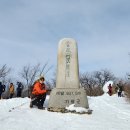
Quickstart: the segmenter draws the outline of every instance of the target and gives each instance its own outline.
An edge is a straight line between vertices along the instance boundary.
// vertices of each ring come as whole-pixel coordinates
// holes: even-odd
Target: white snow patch
[[[88,112],[88,109],[81,107],[75,107],[75,104],[72,104],[68,107],[65,108],[70,111],[74,111],[80,113]]]

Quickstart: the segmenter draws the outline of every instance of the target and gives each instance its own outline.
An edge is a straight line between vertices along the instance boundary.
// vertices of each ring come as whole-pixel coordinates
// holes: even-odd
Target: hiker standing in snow
[[[38,107],[38,109],[44,109],[43,104],[44,106],[44,102],[46,98],[46,87],[44,83],[45,80],[43,76],[39,78],[39,80],[34,83],[32,90],[32,95],[30,104],[30,108],[34,107],[32,106],[34,105]]]
[[[111,84],[109,84],[108,89],[108,93],[111,97],[112,93],[112,88]]]
[[[0,100],[2,95],[2,94],[5,90],[5,85],[2,85],[2,82],[0,82]]]
[[[9,94],[10,94],[9,98],[12,98],[14,94],[14,87],[13,83],[10,83],[9,90]]]
[[[123,86],[120,81],[118,85],[117,83],[118,88],[117,92],[118,90],[118,97],[122,97]]]
[[[22,92],[23,88],[23,86],[21,82],[17,82],[18,87],[17,88],[17,97],[21,97]]]

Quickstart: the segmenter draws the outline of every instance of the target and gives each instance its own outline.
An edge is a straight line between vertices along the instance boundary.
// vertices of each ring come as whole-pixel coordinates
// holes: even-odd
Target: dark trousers
[[[38,107],[43,107],[45,99],[46,99],[46,93],[42,95],[32,95],[32,101],[31,99],[32,105],[36,105]]]
[[[0,92],[0,100],[1,98],[2,92],[1,94]]]
[[[12,92],[10,95],[10,98],[12,98],[14,94]]]
[[[120,90],[118,93],[118,97],[121,97],[122,96],[122,92]]]
[[[17,91],[17,97],[21,97],[21,95],[22,91]]]

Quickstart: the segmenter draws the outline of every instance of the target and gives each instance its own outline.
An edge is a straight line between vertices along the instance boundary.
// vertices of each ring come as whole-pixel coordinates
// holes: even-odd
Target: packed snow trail
[[[29,105],[30,99],[28,98],[16,98],[5,100],[7,99],[0,100],[0,130],[82,130],[112,130],[130,130],[130,103],[126,102],[124,97],[122,97],[118,98],[117,95],[112,96],[108,96],[107,94],[102,95],[104,96],[94,97],[88,97],[88,99],[90,107],[93,111],[94,112],[90,115],[84,114],[83,115],[68,113],[64,113],[50,112],[46,110],[40,110],[36,108],[29,109]],[[22,106],[15,109],[11,112],[9,112],[10,109],[26,102],[27,102],[29,103],[27,103]],[[47,97],[47,99],[45,103],[46,108],[47,106],[49,97]]]

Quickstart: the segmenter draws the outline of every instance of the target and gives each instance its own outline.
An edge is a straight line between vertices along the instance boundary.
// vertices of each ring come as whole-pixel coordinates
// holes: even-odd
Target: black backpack
[[[32,99],[33,96],[32,91],[33,93],[34,85],[38,82],[36,81],[33,83],[34,84],[29,87],[30,88],[29,91],[30,94],[29,94]]]

